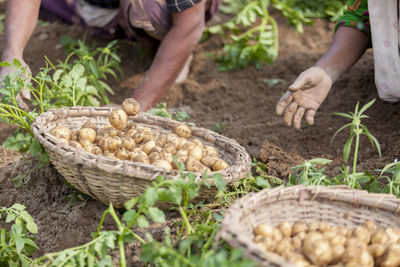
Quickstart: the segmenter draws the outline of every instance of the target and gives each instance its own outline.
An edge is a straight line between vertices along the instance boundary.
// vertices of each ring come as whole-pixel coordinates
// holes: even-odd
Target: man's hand
[[[284,114],[284,122],[289,126],[291,126],[293,120],[293,126],[299,131],[301,127],[301,122],[304,115],[308,124],[313,125],[314,123],[314,117],[316,112],[326,97],[332,85],[332,81],[329,75],[320,67],[312,67],[301,73],[292,85],[287,89],[289,89],[279,101],[276,107],[276,113],[280,115]]]

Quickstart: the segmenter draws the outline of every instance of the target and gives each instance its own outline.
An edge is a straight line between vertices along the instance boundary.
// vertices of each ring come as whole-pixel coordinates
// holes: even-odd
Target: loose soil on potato
[[[372,51],[368,51],[355,66],[337,81],[316,116],[314,126],[305,125],[301,131],[297,131],[284,125],[281,118],[275,114],[275,106],[287,86],[304,70],[313,65],[329,46],[333,35],[333,23],[317,19],[314,25],[305,27],[304,34],[298,34],[281,18],[277,15],[279,24],[280,56],[273,66],[266,66],[259,70],[253,67],[231,72],[217,72],[215,61],[208,55],[221,50],[224,42],[218,37],[212,37],[196,47],[189,77],[185,82],[173,86],[163,100],[172,108],[184,108],[190,112],[191,120],[198,126],[208,128],[221,124],[224,135],[237,140],[250,154],[268,165],[270,175],[286,178],[290,172],[289,168],[311,158],[322,157],[332,159],[333,163],[328,166],[329,174],[337,174],[342,164],[342,149],[349,132],[343,132],[330,144],[331,137],[346,121],[332,113],[353,111],[358,100],[363,104],[377,97],[376,103],[366,112],[371,117],[363,122],[381,144],[382,154],[381,160],[366,138],[361,139],[358,169],[372,172],[399,157],[400,151],[400,103],[389,103],[379,100],[374,82],[373,57]],[[9,206],[17,202],[25,205],[40,228],[36,241],[39,247],[36,256],[78,245],[90,240],[90,233],[95,231],[103,212],[107,208],[104,204],[88,199],[86,206],[79,208],[68,208],[66,197],[73,193],[53,167],[45,166],[39,169],[37,161],[30,158],[25,159],[14,153],[0,149],[0,206]],[[84,37],[84,31],[78,26],[70,26],[54,21],[48,25],[37,27],[24,53],[24,58],[35,74],[44,64],[44,54],[54,61],[65,59],[65,54],[59,42],[61,37],[67,35],[75,39]],[[116,93],[111,98],[112,102],[119,104],[132,94],[140,74],[148,68],[151,62],[151,57],[143,54],[141,49],[125,41],[120,43],[119,52],[123,61],[121,65],[124,75],[119,81],[109,80]],[[0,127],[0,144],[16,129],[3,123]],[[134,262],[138,260],[138,247],[132,244],[130,260]],[[273,86],[268,86],[265,80],[278,78],[285,81]],[[12,181],[16,178],[22,178],[26,183],[21,187],[15,188]],[[115,228],[111,220],[106,220],[105,229]],[[102,46],[106,41],[86,38]],[[161,227],[154,225],[152,232],[161,233]],[[0,11],[4,12],[6,4],[0,3]],[[0,45],[3,46],[3,36],[0,36]]]

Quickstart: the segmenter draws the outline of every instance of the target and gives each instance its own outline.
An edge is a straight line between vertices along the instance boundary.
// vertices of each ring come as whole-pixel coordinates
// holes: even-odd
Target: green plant
[[[384,193],[394,194],[395,195],[400,198],[400,162],[396,160],[397,161],[387,164],[381,171],[380,169],[380,174],[379,179],[384,179],[386,183],[382,191]]]
[[[48,162],[48,158],[47,154],[41,145],[35,139],[30,127],[36,117],[51,108],[57,108],[65,106],[84,105],[98,106],[102,103],[109,103],[106,92],[112,93],[111,88],[101,80],[107,78],[107,74],[117,77],[113,69],[119,69],[118,65],[120,60],[116,53],[116,42],[111,42],[105,47],[101,47],[93,49],[81,41],[77,41],[76,45],[71,45],[71,51],[66,60],[54,66],[50,60],[46,58],[46,66],[42,68],[38,74],[34,77],[26,72],[26,68],[18,60],[14,60],[13,63],[5,62],[0,62],[0,67],[12,67],[15,71],[4,78],[3,88],[0,89],[0,93],[2,96],[0,103],[0,118],[9,124],[13,124],[18,127],[17,132],[12,136],[7,138],[3,145],[9,149],[15,149],[22,153],[28,152],[33,156],[40,154],[40,160],[41,164]],[[33,107],[30,111],[23,110],[19,105],[17,96],[22,89],[29,90],[32,98],[30,105]]]
[[[0,219],[6,214],[5,221],[7,223],[15,222],[14,223],[9,231],[0,227],[0,266],[9,266],[13,267],[22,266],[29,266],[33,262],[28,256],[32,254],[37,247],[29,233],[36,234],[38,230],[36,224],[23,205],[17,203],[9,208],[2,207],[0,210]]]
[[[375,99],[367,103],[359,111],[359,101],[356,106],[354,113],[350,112],[349,114],[343,113],[336,113],[334,114],[352,120],[351,122],[346,124],[337,130],[330,141],[332,142],[337,134],[346,128],[350,126],[350,135],[346,142],[344,146],[343,153],[343,158],[346,164],[349,158],[353,142],[354,141],[355,145],[353,153],[353,162],[352,175],[350,179],[351,188],[355,188],[357,179],[356,174],[356,169],[358,156],[359,146],[359,140],[361,135],[365,135],[370,141],[372,146],[376,146],[380,158],[381,156],[381,152],[379,143],[377,140],[361,122],[361,120],[370,117],[363,114],[375,101]]]
[[[216,132],[222,135],[224,134],[224,130],[226,126],[221,122],[217,122],[219,123],[215,123],[211,125],[211,129]]]
[[[224,71],[243,68],[251,64],[255,64],[259,68],[265,63],[273,63],[278,55],[278,29],[275,21],[270,14],[270,7],[279,10],[296,29],[299,32],[303,32],[303,24],[311,24],[314,17],[331,17],[336,20],[344,10],[346,6],[344,0],[327,1],[319,0],[310,0],[306,1],[294,0],[256,0],[258,1],[244,0],[239,1],[233,0],[224,0],[220,10],[225,13],[235,15],[230,20],[221,24],[215,25],[208,28],[205,35],[216,34],[223,36],[226,40],[222,53],[219,53],[216,58],[219,64],[218,69]]]
[[[319,165],[323,166],[332,162],[332,160],[321,158],[317,158],[306,161],[299,165],[295,166],[291,168],[293,171],[289,177],[288,184],[289,186],[298,184],[311,185],[332,185],[331,181],[324,173],[326,168],[318,168]]]

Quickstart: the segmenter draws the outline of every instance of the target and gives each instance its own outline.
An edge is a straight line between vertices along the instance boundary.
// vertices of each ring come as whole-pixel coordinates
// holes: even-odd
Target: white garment
[[[379,97],[383,100],[393,102],[400,101],[400,57],[399,48],[400,36],[399,11],[399,5],[398,0],[368,0],[368,7],[374,56],[375,74],[375,81],[378,91]]]
[[[113,9],[97,7],[90,4],[89,4],[83,0],[78,0],[77,3],[77,10],[80,16],[88,26],[95,27],[103,27],[105,26],[113,20],[117,15],[119,11],[119,9],[117,8]]]

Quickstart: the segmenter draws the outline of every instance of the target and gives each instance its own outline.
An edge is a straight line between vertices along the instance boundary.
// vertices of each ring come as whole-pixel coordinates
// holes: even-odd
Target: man
[[[336,25],[336,33],[329,49],[314,66],[300,74],[283,97],[279,101],[276,108],[276,113],[284,116],[284,122],[289,126],[293,125],[298,131],[301,127],[301,122],[304,115],[308,124],[313,125],[316,112],[327,96],[334,81],[348,69],[356,63],[366,50],[372,45],[374,50],[375,81],[380,98],[385,101],[396,102],[400,100],[400,60],[399,45],[400,35],[399,2],[395,0],[349,0],[347,9]]]
[[[7,7],[4,45],[2,60],[12,61],[15,57],[24,64],[23,53],[25,47],[35,28],[40,8],[47,15],[56,16],[67,22],[82,25],[91,33],[102,37],[113,38],[121,37],[121,32],[124,37],[151,45],[156,40],[160,41],[157,51],[152,64],[141,83],[132,95],[141,105],[141,109],[145,111],[152,107],[163,95],[175,81],[183,81],[188,73],[192,52],[203,32],[206,20],[210,19],[218,7],[218,0],[41,0],[9,0]],[[5,75],[8,70],[2,69],[0,74]],[[22,97],[29,99],[29,95],[23,93]]]

